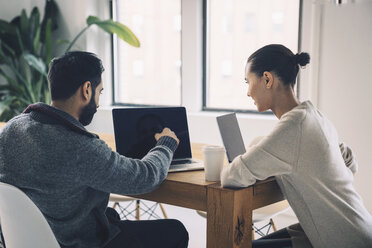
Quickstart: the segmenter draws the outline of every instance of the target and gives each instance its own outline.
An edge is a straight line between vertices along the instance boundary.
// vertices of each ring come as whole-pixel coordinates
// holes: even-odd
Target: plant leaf
[[[43,88],[45,77],[42,75],[41,75],[38,81],[35,86],[35,90],[36,96],[37,101],[40,102],[44,101]]]
[[[69,40],[61,39],[57,39],[56,41],[56,45],[59,46],[63,44],[68,44],[71,42]]]
[[[4,62],[9,61],[5,56],[9,55],[13,57],[16,57],[16,55],[13,49],[6,44],[4,43],[0,40],[0,57]],[[6,50],[6,53],[2,48],[3,46]]]
[[[18,55],[22,54],[21,53],[21,49],[19,45],[17,32],[19,32],[20,21],[20,17],[18,16],[11,21],[13,22],[7,23],[10,25],[6,25],[6,23],[2,22],[0,26],[0,38],[2,43],[7,45],[7,46],[12,48],[16,53]],[[8,55],[9,55],[6,51],[4,52]],[[4,33],[1,32],[3,31]]]
[[[16,28],[15,25],[0,19],[0,33],[6,33],[7,35],[11,34],[9,35],[16,35],[15,28]]]
[[[24,49],[24,47],[21,34],[18,28],[16,29],[17,39],[20,49],[20,53],[23,53]]]
[[[0,111],[0,121],[7,121],[14,117],[16,115],[20,114],[25,107],[27,107],[27,104],[21,101],[21,100],[14,96],[6,95],[1,98]]]
[[[3,69],[0,68],[0,75],[4,77],[8,82],[8,84],[3,84],[6,85],[14,85],[15,87],[19,87],[19,83],[14,79],[6,74]]]
[[[28,105],[32,103],[31,101],[23,97],[27,97],[24,92],[24,88],[17,88],[16,86],[10,85],[0,85],[0,100],[6,97],[13,96],[22,103],[27,106]]]
[[[2,93],[6,92],[6,94],[18,96],[20,98],[22,97],[24,93],[24,89],[22,88],[17,87],[16,85],[12,85],[8,84],[9,85],[0,85],[0,90]]]
[[[117,22],[112,22],[114,23],[118,26],[116,27],[120,30],[116,33],[118,36],[118,37],[135,47],[140,47],[140,43],[138,39],[132,31],[125,25],[121,23]]]
[[[86,21],[89,26],[93,24],[96,24],[97,22],[101,22],[101,21],[98,17],[94,16],[88,16],[88,19],[87,17]]]
[[[38,58],[31,54],[24,54],[24,58],[31,67],[35,69],[39,72],[44,76],[46,77],[47,75],[46,70],[46,66],[42,59],[40,58]]]
[[[3,44],[8,47],[13,46],[15,42],[14,42],[16,35],[16,27],[14,24],[7,22],[3,20],[0,20],[0,47],[2,43]],[[1,64],[4,62],[2,61],[0,63]],[[7,53],[6,51],[7,55],[10,55]]]
[[[15,99],[14,95],[13,97],[11,96],[6,96],[4,100],[3,98],[1,102],[0,100],[0,116],[2,117],[5,111],[10,110],[10,106]],[[2,118],[1,118],[2,120],[4,119]]]
[[[23,45],[23,49],[28,51],[32,51],[33,47],[32,41],[30,38],[30,23],[25,10],[23,9],[21,13],[20,20],[20,32],[21,38]]]
[[[46,64],[49,64],[52,58],[52,44],[51,46],[52,38],[52,20],[50,19],[48,19],[45,30],[45,60]]]
[[[27,36],[27,39],[30,44],[29,43],[29,47],[32,49],[29,51],[35,51],[36,53],[35,46],[35,37],[37,36],[37,32],[41,32],[37,30],[39,30],[40,22],[40,15],[39,11],[37,7],[34,7],[32,10],[29,20],[29,32]]]
[[[50,104],[51,100],[51,96],[49,88],[49,84],[46,84],[44,88],[44,103],[49,104]]]
[[[23,9],[21,13],[20,20],[20,24],[21,30],[20,30],[22,34],[23,35],[27,33],[28,31],[29,24],[27,16],[25,9]]]
[[[23,86],[24,86],[27,93],[27,97],[30,97],[30,99],[34,99],[34,95],[32,91],[31,78],[31,73],[29,72],[29,68],[28,64],[25,63],[26,60],[21,56],[23,64],[22,69],[24,70],[19,69],[19,66],[18,69],[8,60],[6,61],[8,62],[7,65],[8,67],[16,77],[12,83],[15,84],[19,84],[18,82],[20,81]],[[1,48],[0,50],[0,54],[3,55]],[[3,72],[1,69],[0,67],[0,71]],[[3,76],[6,75],[5,72]]]
[[[33,43],[34,53],[38,53],[40,42],[40,37],[41,27],[39,26],[36,32]]]
[[[123,24],[118,22],[116,22],[110,19],[102,21],[97,17],[93,16],[89,16],[86,21],[89,26],[94,24],[96,25],[108,33],[112,34],[116,34],[119,38],[125,41],[129,44],[135,47],[139,47],[140,43],[138,39],[134,33],[130,30],[130,28]]]
[[[41,31],[41,35],[42,41],[44,44],[46,35],[45,34],[47,26],[47,23],[50,18],[51,22],[51,30],[53,31],[57,29],[58,28],[58,24],[57,20],[59,12],[58,7],[55,2],[54,0],[46,0],[45,8],[44,11],[44,15],[41,26],[42,26]]]
[[[39,11],[37,7],[34,7],[31,12],[29,20],[29,24],[30,28],[29,30],[31,31],[30,35],[34,35],[36,31],[40,24],[40,15]]]

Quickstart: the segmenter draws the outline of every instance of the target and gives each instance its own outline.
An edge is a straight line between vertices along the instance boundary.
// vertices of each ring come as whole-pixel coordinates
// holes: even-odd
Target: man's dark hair
[[[104,70],[101,60],[96,55],[92,53],[80,51],[73,51],[65,54],[60,57],[55,58],[51,61],[48,76],[52,100],[65,100],[71,97],[84,82],[91,81],[92,89],[94,91],[101,81],[101,75]]]
[[[257,76],[261,77],[265,71],[271,71],[275,73],[282,81],[284,85],[290,85],[292,88],[295,84],[297,75],[299,70],[299,66],[304,66],[310,62],[310,57],[308,53],[301,53],[295,54],[285,46],[278,44],[272,44],[263,47],[259,49],[251,55],[248,59],[248,63],[251,63],[250,67],[250,71],[255,73]]]

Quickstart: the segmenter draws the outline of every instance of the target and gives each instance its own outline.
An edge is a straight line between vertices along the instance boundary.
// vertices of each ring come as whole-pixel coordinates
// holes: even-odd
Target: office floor
[[[163,204],[168,216],[168,218],[177,219],[181,221],[185,226],[189,233],[190,238],[189,243],[189,248],[204,248],[206,244],[206,219],[198,215],[195,210]],[[280,229],[287,226],[299,222],[291,210],[273,219],[278,229]],[[160,216],[162,216],[159,206],[155,212]],[[148,201],[144,201],[145,205],[150,205],[153,203]],[[148,219],[148,215],[143,214],[142,219]],[[257,223],[257,226],[262,226],[267,223]],[[128,219],[133,219],[132,217]]]

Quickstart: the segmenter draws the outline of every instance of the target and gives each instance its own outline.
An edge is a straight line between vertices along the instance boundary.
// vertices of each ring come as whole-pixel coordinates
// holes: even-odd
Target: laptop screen
[[[229,163],[233,161],[235,157],[236,157],[246,152],[244,143],[239,126],[235,112],[230,114],[223,115],[217,117],[217,121],[220,132],[222,139],[225,148]]]
[[[174,155],[173,159],[187,158],[191,158],[191,151],[188,128],[186,113],[185,107],[167,107],[165,108],[127,108],[113,109],[113,120],[115,136],[116,148],[118,153],[127,157],[141,159],[155,146],[156,142],[154,135],[156,133],[160,133],[164,127],[167,127],[174,131],[180,141],[179,145]]]

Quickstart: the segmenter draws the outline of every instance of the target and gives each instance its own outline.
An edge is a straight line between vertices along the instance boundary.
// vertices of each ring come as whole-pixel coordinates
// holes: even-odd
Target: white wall
[[[31,7],[30,9],[31,3],[29,2],[27,2],[23,0],[14,0],[12,1],[0,0],[0,18],[7,21],[11,21],[15,16],[20,14],[22,9],[25,9],[29,15],[31,9]]]
[[[320,110],[333,122],[339,133],[340,140],[342,140],[352,147],[356,154],[359,162],[359,171],[355,178],[355,186],[357,190],[361,195],[370,213],[372,213],[372,199],[370,191],[372,174],[372,155],[371,151],[372,147],[371,143],[372,139],[372,117],[371,113],[372,105],[372,81],[370,75],[372,64],[372,1],[365,1],[360,3],[343,5],[342,6],[328,5],[324,5],[323,22],[320,40],[321,46],[318,97]]]

